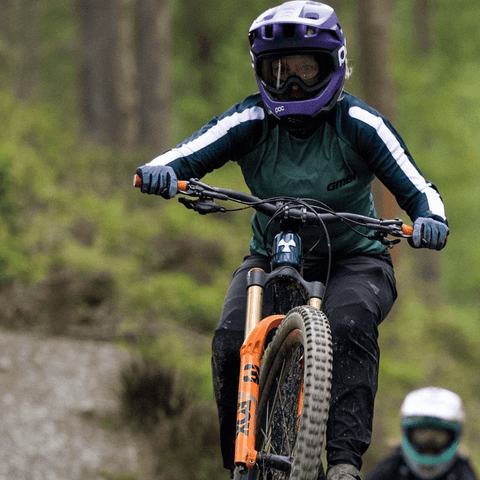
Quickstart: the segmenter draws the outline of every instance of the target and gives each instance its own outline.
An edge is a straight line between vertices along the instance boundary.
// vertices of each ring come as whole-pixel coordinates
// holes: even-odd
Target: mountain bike
[[[320,308],[328,280],[324,283],[317,281],[306,282],[302,275],[302,249],[301,228],[308,225],[321,226],[330,246],[326,224],[341,221],[359,233],[390,247],[412,234],[412,227],[403,224],[402,219],[386,220],[349,213],[338,213],[316,200],[295,198],[286,196],[263,199],[238,191],[213,187],[194,179],[178,182],[178,190],[185,195],[178,199],[184,206],[201,214],[232,211],[244,208],[252,208],[270,217],[270,222],[279,222],[280,228],[274,239],[272,249],[268,248],[267,231],[264,236],[265,249],[271,259],[271,273],[257,268],[248,271],[247,302],[245,325],[245,339],[240,351],[241,363],[239,379],[235,451],[235,480],[317,480],[323,478],[322,453],[329,411],[333,356],[329,321]],[[263,316],[264,295],[267,288],[271,288],[278,303],[288,305],[287,312]],[[235,202],[243,207],[228,210],[217,201]],[[134,186],[141,187],[141,179],[135,175]],[[327,272],[330,268],[331,258],[329,258]],[[393,240],[387,237],[399,237]]]

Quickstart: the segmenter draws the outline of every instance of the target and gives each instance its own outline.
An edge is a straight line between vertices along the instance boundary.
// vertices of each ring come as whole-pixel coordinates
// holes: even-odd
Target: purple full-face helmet
[[[252,64],[263,100],[266,106],[277,118],[297,116],[312,117],[323,111],[327,111],[334,107],[342,92],[346,73],[346,45],[344,36],[337,17],[333,9],[327,5],[314,1],[288,1],[261,14],[252,24],[249,31],[249,39],[251,48]]]

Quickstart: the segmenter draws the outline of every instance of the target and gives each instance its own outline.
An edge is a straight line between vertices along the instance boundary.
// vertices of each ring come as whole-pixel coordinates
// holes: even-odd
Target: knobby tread
[[[313,307],[301,306],[293,309],[289,312],[279,327],[262,361],[260,380],[260,395],[258,417],[260,419],[266,400],[265,396],[269,395],[272,380],[284,354],[282,349],[286,339],[295,330],[301,330],[304,352],[304,382],[302,414],[300,418],[295,446],[295,457],[289,479],[294,480],[316,480],[321,467],[321,455],[329,412],[332,369],[332,343],[329,323],[324,313]],[[257,438],[261,435],[257,431]]]

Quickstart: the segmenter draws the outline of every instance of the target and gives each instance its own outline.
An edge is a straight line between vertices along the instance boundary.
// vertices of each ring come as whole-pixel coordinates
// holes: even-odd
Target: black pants
[[[323,309],[331,324],[334,355],[331,404],[327,432],[327,459],[329,465],[348,463],[360,469],[362,464],[362,456],[370,445],[372,428],[375,395],[377,390],[379,361],[378,326],[390,310],[396,298],[395,280],[390,256],[386,254],[377,257],[362,256],[340,259],[334,262],[323,304]],[[243,264],[234,274],[226,296],[221,318],[213,340],[212,364],[215,394],[218,408],[223,459],[225,468],[233,470],[237,394],[240,363],[239,350],[243,342],[246,299],[246,274],[252,267],[262,267],[266,272],[270,269],[267,258],[259,255],[245,257]],[[304,271],[305,280],[324,280],[324,272],[309,268]]]

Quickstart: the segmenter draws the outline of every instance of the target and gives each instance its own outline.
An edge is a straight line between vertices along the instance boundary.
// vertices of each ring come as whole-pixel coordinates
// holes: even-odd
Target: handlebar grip
[[[133,180],[133,184],[135,188],[141,188],[142,186],[142,178],[137,174],[135,174]],[[177,186],[178,190],[184,192],[188,190],[188,182],[186,181],[178,181]]]
[[[406,235],[407,235],[411,236],[413,233],[413,226],[406,225],[402,225],[402,232]]]
[[[142,179],[139,175],[135,174],[133,180],[133,186],[136,188],[141,188],[143,181],[142,183]]]

